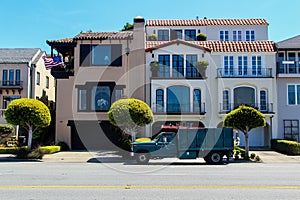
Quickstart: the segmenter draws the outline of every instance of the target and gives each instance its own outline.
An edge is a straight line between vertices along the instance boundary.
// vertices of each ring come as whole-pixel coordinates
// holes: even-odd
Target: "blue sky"
[[[117,31],[121,29],[126,22],[132,23],[134,17],[140,15],[146,19],[195,19],[198,15],[200,19],[204,17],[211,18],[264,18],[268,20],[269,24],[269,39],[277,42],[300,34],[300,4],[298,0],[253,0],[249,1],[237,0],[209,0],[182,0],[184,1],[174,0],[170,1],[164,0],[149,0],[145,1],[141,0],[106,0],[29,0],[25,1],[21,0],[0,0],[0,48],[10,48],[23,47],[28,48],[35,47],[43,49],[49,53],[50,49],[45,40],[66,38],[75,36],[81,31]]]

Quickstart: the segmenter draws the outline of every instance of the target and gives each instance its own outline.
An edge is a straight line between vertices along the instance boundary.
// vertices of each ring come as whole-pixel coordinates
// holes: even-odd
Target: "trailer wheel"
[[[223,159],[223,155],[219,152],[212,152],[208,154],[204,159],[207,163],[212,164],[219,164],[221,163]]]
[[[139,152],[141,153],[137,153],[136,159],[137,163],[142,164],[147,164],[149,161],[150,157],[149,153],[145,152]]]

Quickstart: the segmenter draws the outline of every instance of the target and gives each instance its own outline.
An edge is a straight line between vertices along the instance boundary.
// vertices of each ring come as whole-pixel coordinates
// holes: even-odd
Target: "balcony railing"
[[[23,89],[23,81],[16,80],[12,81],[8,80],[6,81],[0,81],[0,89]]]
[[[65,67],[60,66],[54,67],[51,69],[51,74],[54,78],[59,79],[68,79],[70,75],[71,76],[74,76],[74,63],[72,62],[65,62]]]
[[[271,78],[272,76],[272,68],[258,68],[254,69],[251,67],[247,67],[249,68],[227,68],[229,69],[222,68],[218,68],[217,71],[217,77],[220,78],[226,78],[224,77],[233,78],[253,77],[266,78]]]
[[[273,113],[273,103],[269,103],[263,104],[256,103],[254,104],[244,104],[246,105],[255,108],[259,111],[263,113]],[[219,113],[227,113],[239,107],[241,104],[230,103],[226,104],[220,103]]]
[[[175,104],[177,103],[171,104],[167,104],[166,107],[158,104],[153,103],[155,104],[152,104],[152,111],[155,113],[163,113],[172,114],[172,113],[176,114],[180,113],[187,114],[185,113],[198,114],[205,114],[205,103],[197,104]]]
[[[300,63],[299,63],[295,61],[283,61],[283,63],[277,62],[277,73],[280,74],[300,74]],[[290,64],[282,64],[284,63],[292,63]]]

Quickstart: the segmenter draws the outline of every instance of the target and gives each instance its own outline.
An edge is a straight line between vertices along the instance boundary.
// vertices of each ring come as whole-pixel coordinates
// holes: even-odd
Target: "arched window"
[[[251,87],[245,86],[241,86],[243,87],[238,87],[234,89],[234,108],[239,106],[242,105],[246,105],[250,106],[255,107],[255,102],[256,104],[255,97],[255,89]]]
[[[172,86],[167,89],[167,112],[172,112],[179,113],[186,112],[190,112],[190,91],[189,87],[183,86]]]
[[[197,113],[200,113],[201,111],[201,90],[197,89],[194,89],[193,94],[193,111]]]
[[[261,90],[260,93],[260,110],[263,111],[267,111],[267,91],[265,90]]]
[[[229,94],[229,90],[224,90],[223,93],[223,109],[222,107],[223,111],[229,111],[230,109],[230,103]]]
[[[164,110],[164,94],[162,89],[157,89],[156,92],[156,112],[163,112]]]

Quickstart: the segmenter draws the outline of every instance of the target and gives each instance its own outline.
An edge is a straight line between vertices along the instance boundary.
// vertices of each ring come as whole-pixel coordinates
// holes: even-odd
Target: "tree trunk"
[[[28,132],[28,151],[32,150],[31,149],[32,141],[32,136],[33,132],[32,127],[29,127]]]
[[[248,159],[249,157],[249,135],[247,130],[244,134],[245,136],[245,159]]]

